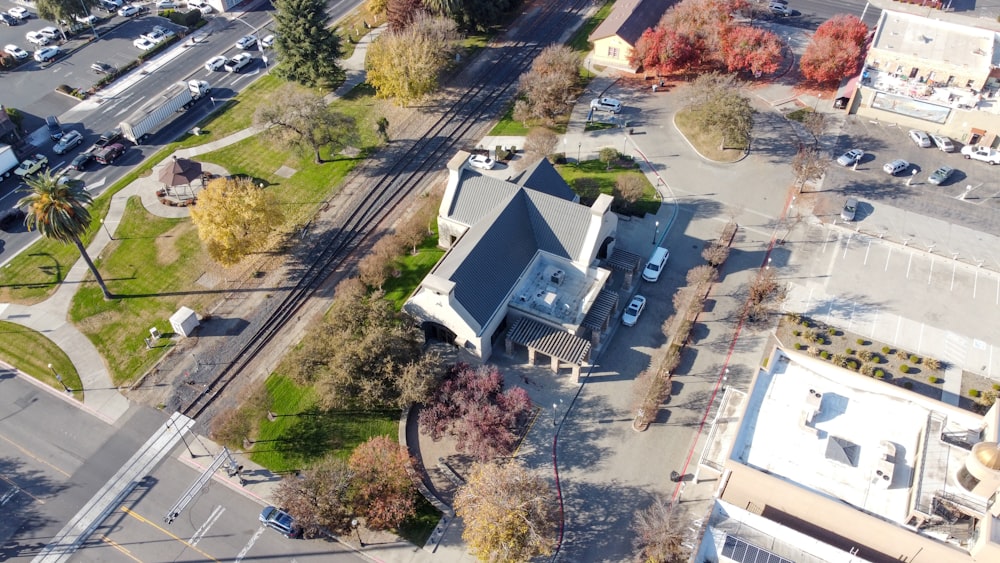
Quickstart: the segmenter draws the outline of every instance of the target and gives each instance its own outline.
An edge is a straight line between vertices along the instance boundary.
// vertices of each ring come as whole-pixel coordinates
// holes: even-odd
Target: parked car
[[[90,68],[93,71],[100,74],[110,74],[114,73],[117,69],[113,66],[109,64],[97,61],[99,62],[92,63]]]
[[[60,155],[64,154],[71,149],[79,145],[83,142],[83,135],[78,131],[74,130],[70,130],[63,135],[53,149],[55,153]]]
[[[19,20],[26,20],[30,18],[31,14],[26,8],[22,7],[15,7],[8,10],[7,14]]]
[[[793,12],[785,3],[775,2],[772,1],[769,5],[769,11],[772,13],[783,17],[792,16]]]
[[[53,47],[43,47],[35,51],[34,58],[37,62],[43,63],[51,61],[59,55],[60,51],[59,47],[51,46]]]
[[[932,142],[930,137],[925,131],[913,129],[908,132],[910,139],[918,146],[922,148],[928,148],[932,146]]]
[[[27,40],[31,43],[38,46],[44,46],[49,44],[49,39],[38,32],[34,31],[30,31],[25,34]]]
[[[22,161],[18,167],[14,170],[14,174],[21,177],[29,176],[37,172],[48,163],[48,158],[41,154],[36,154]]]
[[[61,36],[59,29],[53,26],[45,26],[37,32],[51,41],[57,41]]]
[[[646,303],[646,299],[644,296],[636,294],[632,299],[624,311],[622,317],[622,321],[625,326],[634,326],[645,307]]]
[[[133,40],[133,45],[137,48],[141,50],[146,51],[153,49],[157,44],[145,37],[141,37]]]
[[[237,48],[245,50],[250,48],[257,42],[257,38],[252,35],[245,35],[238,40],[235,45]]]
[[[949,153],[954,152],[956,148],[954,143],[949,137],[937,135],[931,135],[932,140],[939,150]]]
[[[947,165],[943,165],[934,171],[930,176],[928,180],[929,183],[935,185],[940,185],[945,183],[954,173],[955,169]]]
[[[961,153],[966,159],[972,159],[986,162],[992,165],[1000,164],[1000,152],[989,147],[974,145],[968,145],[962,148]]]
[[[845,221],[852,221],[855,219],[858,203],[858,199],[852,196],[847,198],[844,206],[841,212],[841,218]]]
[[[298,537],[301,533],[301,529],[296,524],[292,516],[286,512],[273,506],[268,506],[262,510],[259,516],[259,520],[263,525],[276,531],[289,538],[293,538]]]
[[[130,17],[140,13],[142,9],[137,6],[130,4],[119,9],[117,14],[121,17]]]
[[[204,65],[205,69],[209,71],[218,71],[223,68],[227,61],[226,57],[222,56],[215,56],[208,60]]]
[[[166,39],[169,39],[175,36],[175,32],[169,28],[162,26],[158,25],[153,27],[152,31],[161,35]]]
[[[115,144],[111,144],[100,149],[94,153],[94,159],[99,163],[105,165],[113,163],[117,159],[125,152],[125,146],[116,142]]]
[[[156,8],[159,10],[173,9],[177,7],[173,0],[156,0]]]
[[[22,225],[26,216],[25,210],[19,207],[12,207],[0,210],[0,230],[9,231],[15,229],[18,225]]]
[[[204,16],[213,12],[213,8],[209,4],[203,0],[190,0],[188,3],[189,8],[199,10]]]
[[[642,278],[646,281],[654,283],[658,280],[666,265],[669,259],[670,254],[669,249],[662,247],[657,247],[651,255],[642,273]]]
[[[109,145],[122,137],[122,133],[121,130],[116,128],[103,133],[95,143],[93,148],[102,148]]]
[[[17,18],[5,13],[0,13],[0,23],[3,23],[4,25],[11,26],[17,25],[22,21]]]
[[[622,109],[622,105],[620,101],[616,99],[607,97],[603,97],[601,98],[593,99],[590,103],[590,107],[592,110],[607,111],[615,114],[620,113]]]
[[[487,170],[493,169],[496,161],[488,156],[480,154],[475,154],[469,157],[469,163],[471,167]]]
[[[78,154],[69,165],[70,169],[81,171],[85,170],[89,164],[93,159],[93,153],[89,151]]]
[[[272,48],[275,40],[275,35],[269,34],[260,40],[259,44],[262,49]]]
[[[18,46],[11,44],[9,44],[4,47],[4,52],[11,56],[16,60],[23,60],[29,57],[29,54]]]
[[[51,140],[56,141],[60,140],[63,135],[61,124],[56,116],[48,116],[45,121],[49,136]]]
[[[901,172],[905,170],[909,167],[909,163],[902,159],[896,159],[892,161],[887,163],[883,167],[883,171],[890,175],[896,175]]]
[[[865,154],[863,150],[859,149],[852,149],[837,158],[837,163],[843,166],[851,166],[861,161]]]
[[[230,59],[225,63],[224,68],[227,72],[236,73],[248,65],[252,61],[253,57],[247,53],[240,53]]]
[[[74,17],[77,22],[90,25],[94,25],[98,22],[98,18],[93,15],[89,14],[85,16],[76,15]]]
[[[158,30],[154,29],[148,33],[140,35],[140,39],[145,39],[154,44],[158,44],[166,40],[166,36]]]

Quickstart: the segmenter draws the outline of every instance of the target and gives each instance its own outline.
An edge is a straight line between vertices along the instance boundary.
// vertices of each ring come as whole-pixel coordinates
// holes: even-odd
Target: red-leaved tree
[[[659,25],[666,29],[674,30],[678,35],[683,36],[693,49],[696,56],[696,63],[713,62],[721,62],[721,53],[722,39],[736,23],[731,15],[746,6],[746,0],[682,0],[667,11],[661,19]]]
[[[743,26],[737,26],[730,29],[723,39],[722,51],[728,71],[749,71],[756,75],[773,73],[778,70],[782,59],[781,50],[781,42],[778,36],[773,32],[759,28]]]
[[[517,430],[519,425],[528,419],[531,409],[531,402],[524,388],[515,387],[503,392],[503,376],[495,366],[482,366],[476,369],[466,363],[458,363],[452,367],[431,401],[420,413],[420,427],[436,441],[448,432],[457,438],[457,449],[484,461],[512,453],[517,441]]]
[[[388,437],[376,436],[361,444],[352,452],[348,465],[352,473],[351,504],[356,512],[366,518],[366,527],[376,530],[397,528],[405,519],[415,514],[416,489],[408,471],[413,461],[404,447]]]
[[[639,39],[630,57],[630,64],[642,68],[647,72],[654,72],[658,75],[665,75],[689,68],[699,60],[699,54],[691,38],[680,34],[675,30],[658,26],[646,30]]]
[[[867,36],[867,26],[856,17],[849,15],[839,15],[820,25],[802,56],[800,66],[803,74],[807,79],[822,83],[832,83],[857,73],[861,63],[862,46]]]

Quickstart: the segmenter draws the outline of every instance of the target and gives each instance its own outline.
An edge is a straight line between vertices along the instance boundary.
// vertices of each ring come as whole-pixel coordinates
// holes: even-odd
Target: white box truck
[[[187,109],[210,92],[210,86],[208,82],[199,80],[192,80],[186,83],[180,82],[173,85],[137,110],[128,120],[121,122],[120,129],[124,137],[134,143],[139,144],[141,139],[171,117],[175,112]]]
[[[0,145],[0,177],[5,178],[10,176],[13,170],[17,168],[20,162],[16,156],[12,147],[7,145]]]

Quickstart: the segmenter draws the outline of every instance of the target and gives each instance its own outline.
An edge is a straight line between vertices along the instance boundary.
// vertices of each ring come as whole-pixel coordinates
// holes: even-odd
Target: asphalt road
[[[14,376],[12,371],[0,368],[0,506],[4,515],[0,520],[0,560],[30,560],[86,501],[90,499],[163,421],[163,414],[141,407],[132,408],[115,426],[105,424],[67,402],[72,401],[30,382]]]
[[[766,15],[768,19],[787,25],[807,29],[814,30],[822,23],[839,14],[850,14],[858,17],[872,29],[877,23],[881,13],[880,9],[869,5],[866,10],[867,1],[862,0],[789,0],[789,8],[793,11],[793,15],[785,17],[774,15]],[[766,2],[760,3],[766,6]]]

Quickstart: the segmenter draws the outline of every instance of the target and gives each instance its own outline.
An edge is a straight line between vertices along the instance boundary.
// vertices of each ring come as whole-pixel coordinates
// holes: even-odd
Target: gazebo
[[[201,163],[191,160],[174,157],[160,170],[159,179],[164,186],[163,196],[169,199],[174,199],[183,205],[190,204],[196,198],[192,185],[196,180],[201,180],[201,188],[204,183]],[[185,187],[185,190],[179,190],[178,187]]]

